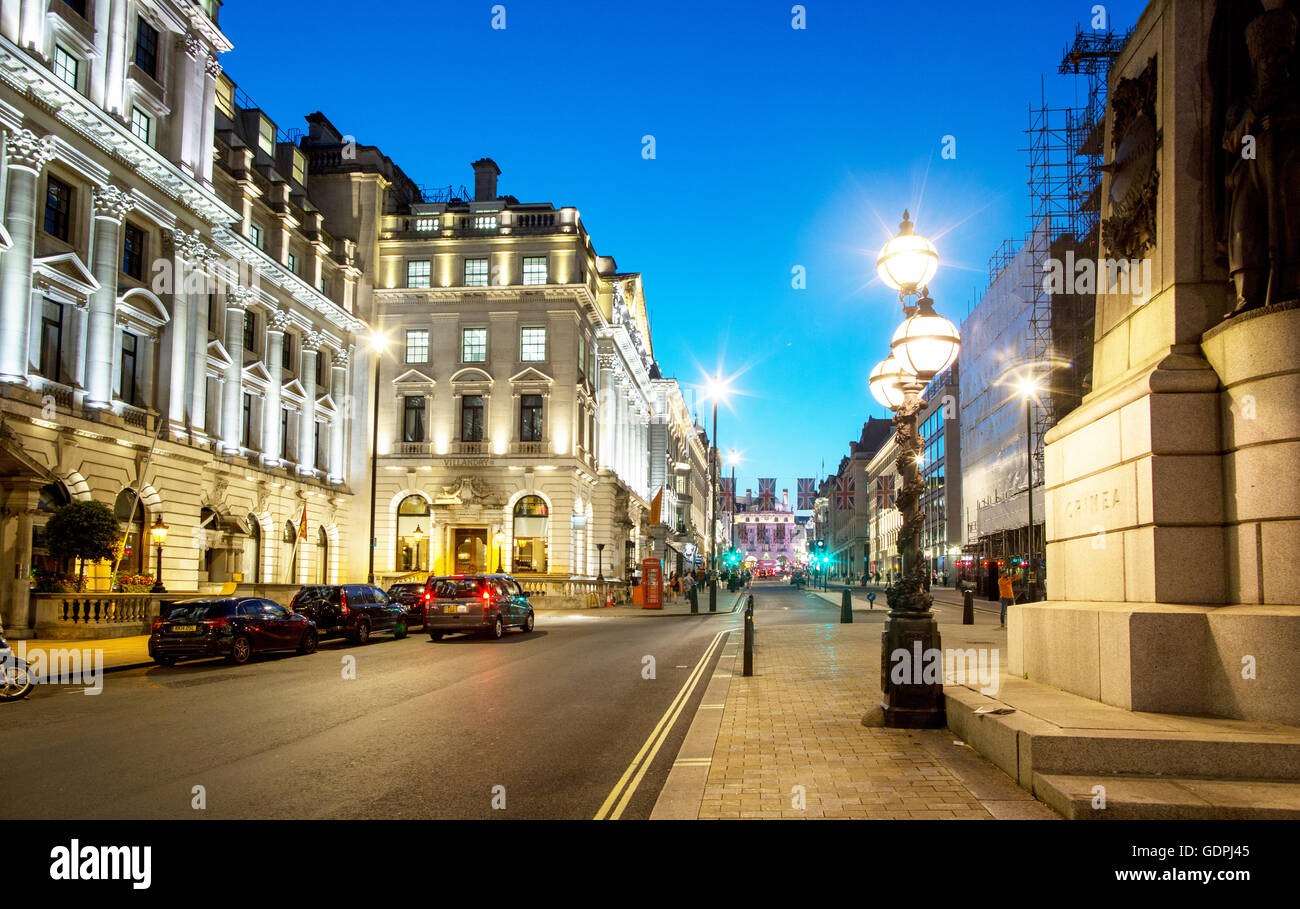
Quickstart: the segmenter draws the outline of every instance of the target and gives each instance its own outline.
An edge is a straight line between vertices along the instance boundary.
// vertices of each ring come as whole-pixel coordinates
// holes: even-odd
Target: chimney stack
[[[495,201],[497,197],[497,178],[501,172],[499,168],[491,158],[482,158],[472,163],[475,175],[474,186],[474,201]]]
[[[788,507],[789,501],[788,489],[782,489],[782,503],[783,507]]]

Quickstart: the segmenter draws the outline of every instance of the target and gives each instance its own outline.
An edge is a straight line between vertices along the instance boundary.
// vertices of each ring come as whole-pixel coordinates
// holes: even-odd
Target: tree
[[[75,501],[56,508],[46,525],[45,538],[51,554],[60,559],[74,558],[79,560],[78,587],[84,587],[84,565],[86,561],[108,560],[114,558],[121,531],[113,509],[104,503],[93,501]]]

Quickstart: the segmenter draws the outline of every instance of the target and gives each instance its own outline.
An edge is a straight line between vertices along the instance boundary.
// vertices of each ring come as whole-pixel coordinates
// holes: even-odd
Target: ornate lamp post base
[[[943,661],[940,631],[932,614],[890,614],[882,631],[881,672],[883,699],[881,705],[885,728],[941,728],[946,726],[945,704],[942,686]]]

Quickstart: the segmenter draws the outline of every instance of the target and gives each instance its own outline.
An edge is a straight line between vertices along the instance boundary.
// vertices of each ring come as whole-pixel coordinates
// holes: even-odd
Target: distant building
[[[893,433],[892,420],[872,417],[864,424],[858,440],[850,442],[848,454],[842,458],[836,472],[823,481],[818,497],[822,505],[822,522],[833,575],[856,580],[870,570],[870,547],[869,522],[874,500],[867,466],[882,447],[888,443]]]
[[[804,526],[796,518],[794,510],[790,507],[788,490],[783,490],[780,501],[764,507],[762,496],[755,496],[748,489],[746,495],[737,498],[733,531],[734,543],[744,561],[774,560],[781,568],[797,563],[807,547]]]

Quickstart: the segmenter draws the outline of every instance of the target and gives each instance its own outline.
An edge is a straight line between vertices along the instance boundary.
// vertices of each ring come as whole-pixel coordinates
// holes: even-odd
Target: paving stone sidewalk
[[[757,627],[756,676],[742,677],[742,654],[737,649],[729,689],[700,807],[699,818],[815,818],[920,819],[1056,818],[1055,814],[947,730],[896,730],[861,726],[861,717],[879,698],[879,623]],[[800,793],[802,786],[803,808],[795,805]]]

